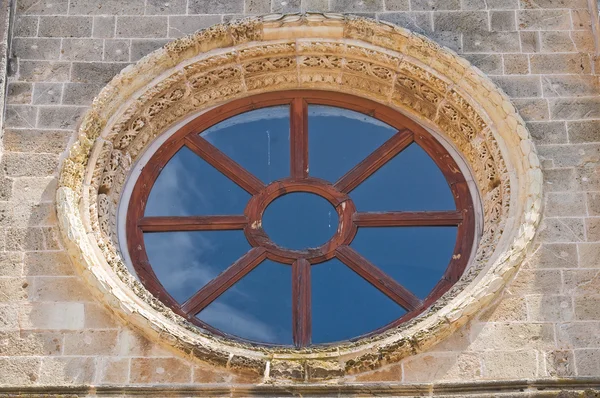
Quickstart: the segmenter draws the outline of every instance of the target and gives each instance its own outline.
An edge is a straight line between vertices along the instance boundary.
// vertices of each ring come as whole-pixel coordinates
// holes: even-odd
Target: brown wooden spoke
[[[262,262],[266,257],[266,249],[261,247],[252,249],[206,285],[196,293],[181,306],[183,312],[190,315],[194,315],[202,310],[223,293]]]
[[[425,211],[421,212],[375,212],[355,213],[353,216],[353,222],[359,227],[385,227],[408,226],[457,226],[462,222],[463,216],[461,211]]]
[[[257,178],[214,146],[197,134],[191,134],[186,137],[185,145],[234,182],[249,193],[253,195],[257,193],[264,188],[264,184]]]
[[[361,183],[413,142],[414,136],[411,130],[401,130],[369,155],[362,161],[343,176],[336,182],[334,186],[343,193],[348,193],[357,187]]]
[[[292,299],[293,339],[295,346],[300,347],[304,347],[310,344],[311,340],[311,278],[310,271],[311,265],[306,259],[301,258],[292,263]]]
[[[291,162],[290,166],[292,179],[303,179],[308,177],[308,106],[303,98],[296,98],[291,101],[290,112],[291,121],[290,130],[290,156]]]
[[[239,230],[244,229],[247,224],[247,218],[243,215],[216,215],[212,216],[180,216],[144,217],[139,220],[138,225],[143,232],[165,232],[188,231],[234,230]]]
[[[336,251],[336,257],[355,272],[389,297],[408,311],[412,311],[420,307],[422,303],[416,296],[370,262],[348,246],[339,246]]]

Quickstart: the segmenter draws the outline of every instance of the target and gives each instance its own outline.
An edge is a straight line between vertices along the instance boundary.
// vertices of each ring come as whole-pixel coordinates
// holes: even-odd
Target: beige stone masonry
[[[203,361],[262,375],[265,381],[330,378],[371,368],[427,350],[458,329],[494,299],[520,265],[540,219],[542,175],[533,143],[523,121],[505,94],[469,62],[426,38],[398,27],[361,18],[330,14],[276,15],[218,25],[171,42],[124,70],[102,90],[81,122],[78,138],[63,163],[56,200],[60,227],[68,252],[98,296],[122,318],[145,332],[150,339],[158,340]],[[467,272],[452,290],[415,320],[375,337],[331,347],[316,347],[301,350],[257,347],[218,338],[195,328],[152,297],[128,270],[118,246],[116,215],[122,189],[133,166],[156,137],[187,117],[230,100],[264,92],[287,89],[320,89],[361,95],[402,112],[438,134],[463,157],[470,168],[478,190],[474,193],[483,205],[478,249]],[[459,358],[464,367],[454,370],[468,377],[471,358]]]

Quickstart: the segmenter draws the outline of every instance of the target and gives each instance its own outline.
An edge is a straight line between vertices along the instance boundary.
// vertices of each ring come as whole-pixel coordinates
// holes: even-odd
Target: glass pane
[[[350,196],[354,201],[358,211],[403,211],[454,210],[455,206],[453,195],[447,182],[441,171],[424,150],[416,144],[411,145],[387,163],[350,193]]]
[[[408,289],[419,298],[424,299],[441,278],[450,262],[456,241],[457,227],[390,227],[388,228],[360,228],[351,246],[360,254]]]
[[[207,307],[197,315],[198,318],[222,331],[245,339],[259,342],[283,345],[292,345],[291,272],[291,267],[268,260],[265,261],[220,296]]]
[[[350,339],[372,331],[384,326],[405,314],[405,310],[337,259],[332,260],[312,266],[311,270],[312,284],[312,321],[313,329],[312,342],[316,344],[333,342]]]
[[[195,231],[186,232],[144,233],[144,242],[149,261],[159,280],[165,288],[179,303],[183,303],[207,283],[214,278],[247,252],[250,248],[243,231]]]
[[[189,149],[183,146],[164,167],[151,190],[145,212],[145,216],[179,216],[221,214],[243,214],[246,205],[250,198],[249,194]]]
[[[395,134],[397,130],[382,122],[369,116],[353,111],[329,106],[309,105],[308,112],[309,120],[308,124],[309,134],[309,175],[334,182]]]
[[[327,242],[337,230],[338,224],[338,215],[335,209],[326,199],[314,194],[298,192],[285,195],[273,201],[265,210],[262,224],[265,231],[274,242],[282,247],[298,250],[317,247]]]
[[[286,105],[259,109],[240,114],[217,124],[201,133],[201,136],[227,155],[236,162],[265,183],[284,178],[290,176],[290,124],[289,107]]]

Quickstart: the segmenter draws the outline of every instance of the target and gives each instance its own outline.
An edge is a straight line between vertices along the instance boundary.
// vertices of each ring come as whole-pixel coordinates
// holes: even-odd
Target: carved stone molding
[[[368,369],[425,350],[456,330],[493,299],[520,264],[540,218],[542,176],[534,146],[520,116],[505,95],[477,69],[451,51],[405,29],[366,19],[332,14],[272,15],[215,26],[170,43],[122,71],[103,89],[82,121],[77,142],[72,146],[61,171],[57,200],[61,229],[71,255],[95,290],[122,318],[163,341],[205,361],[264,374],[265,379],[323,379]],[[156,137],[190,115],[237,98],[265,92],[289,89],[318,89],[355,94],[382,103],[405,114],[444,137],[469,164],[483,207],[481,238],[471,266],[454,288],[422,315],[401,327],[357,342],[298,350],[292,349],[256,347],[216,337],[189,324],[148,293],[127,268],[119,249],[116,227],[117,208],[125,182],[133,166]]]

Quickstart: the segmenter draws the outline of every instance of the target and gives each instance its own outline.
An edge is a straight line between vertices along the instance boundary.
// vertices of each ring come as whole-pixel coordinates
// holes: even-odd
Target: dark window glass
[[[298,250],[317,247],[329,240],[336,231],[338,226],[338,215],[335,209],[326,199],[314,194],[297,192],[285,195],[272,202],[265,211],[263,218],[263,228],[274,242],[282,247]]]
[[[309,105],[308,109],[309,149],[309,175],[334,182],[395,134],[397,130],[378,120],[358,112],[329,106]]]
[[[326,262],[315,265],[311,268],[312,290],[312,325],[313,329],[312,342],[316,344],[333,342],[350,339],[375,330],[388,324],[406,313],[405,310],[337,259],[333,259]]]
[[[247,170],[266,183],[289,176],[290,154],[290,122],[288,106],[277,106],[250,111],[233,117],[217,124],[203,132],[201,136],[227,155]]]
[[[418,297],[424,299],[442,277],[451,259],[456,241],[457,227],[389,227],[387,228],[360,228],[351,246],[373,264],[393,278]]]
[[[182,304],[202,287],[248,251],[250,247],[242,231],[196,231],[187,232],[144,233],[144,242],[149,261],[158,278],[169,294]]]
[[[454,197],[444,176],[439,168],[421,147],[414,143],[392,159],[349,194],[354,201],[358,211],[402,211],[451,210],[455,209]]]
[[[284,345],[292,343],[291,292],[291,266],[276,263],[269,260],[265,261],[225,292],[197,315],[198,318],[226,333],[250,340],[274,344]]]
[[[219,214],[242,214],[250,197],[249,194],[193,152],[184,146],[169,161],[159,175],[151,191],[145,211],[145,216],[181,216]]]

